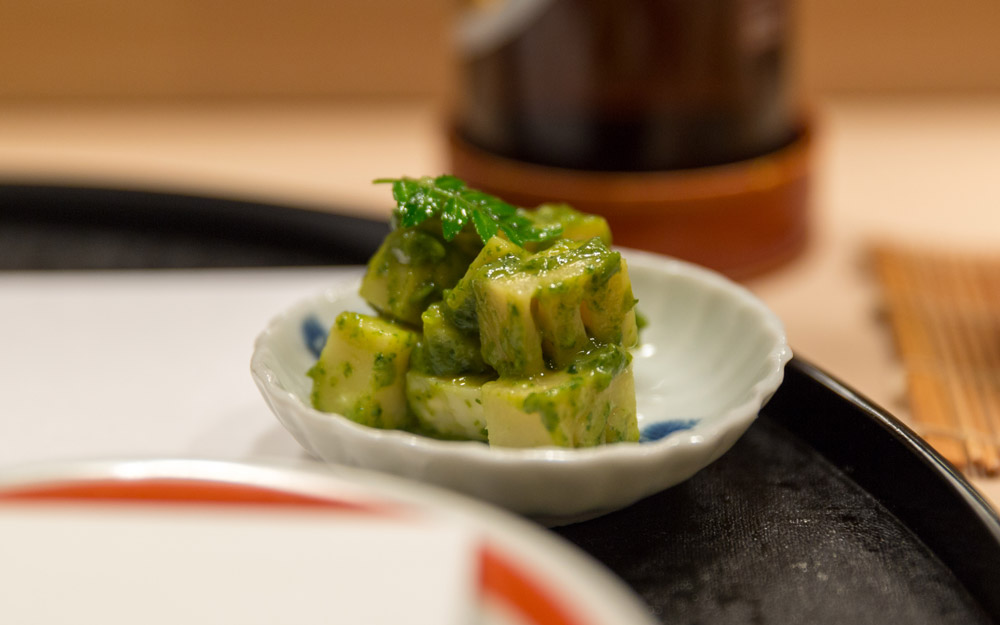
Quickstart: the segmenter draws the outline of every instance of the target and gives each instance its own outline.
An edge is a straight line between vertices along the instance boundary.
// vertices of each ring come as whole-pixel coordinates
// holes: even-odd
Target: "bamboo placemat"
[[[988,257],[954,253],[932,252],[882,244],[873,247],[874,266],[907,378],[908,396],[915,430],[940,453],[959,468],[973,475],[997,475],[1000,471],[1000,255]]]

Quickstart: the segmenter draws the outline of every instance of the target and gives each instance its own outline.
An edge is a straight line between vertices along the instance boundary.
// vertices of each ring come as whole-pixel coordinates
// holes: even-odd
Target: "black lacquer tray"
[[[743,438],[719,460],[688,481],[611,515],[553,530],[597,558],[633,587],[663,623],[846,623],[852,625],[898,623],[956,624],[1000,622],[1000,519],[956,471],[897,420],[816,367],[797,358],[788,365],[784,383]],[[350,264],[364,263],[388,229],[384,223],[340,215],[335,211],[150,191],[0,184],[0,270],[123,269]]]

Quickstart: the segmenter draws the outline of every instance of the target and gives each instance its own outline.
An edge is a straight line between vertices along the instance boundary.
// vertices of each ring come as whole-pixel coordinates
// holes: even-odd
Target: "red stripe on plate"
[[[587,625],[586,621],[582,620],[564,604],[557,600],[547,588],[539,583],[491,546],[487,545],[481,549],[481,586],[484,592],[506,603],[533,625]]]
[[[41,484],[0,492],[0,501],[18,501],[85,500],[111,502],[153,502],[179,504],[275,505],[316,507],[368,514],[392,514],[391,508],[369,503],[317,497],[292,492],[275,490],[257,486],[193,479],[163,478],[151,478],[138,480],[102,480]]]

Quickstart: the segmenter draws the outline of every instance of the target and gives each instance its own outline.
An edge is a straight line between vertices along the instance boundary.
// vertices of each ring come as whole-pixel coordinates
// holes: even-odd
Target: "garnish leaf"
[[[513,243],[523,247],[525,243],[546,241],[559,236],[562,228],[558,225],[541,228],[534,225],[531,220],[518,213],[518,208],[494,196],[468,187],[464,181],[452,175],[443,175],[437,177],[403,178],[380,178],[373,182],[377,184],[391,183],[393,196],[397,204],[394,214],[396,223],[403,227],[413,227],[434,216],[441,218],[443,236],[448,241],[453,240],[469,221],[484,243],[501,230]]]
[[[464,208],[459,206],[456,198],[452,197],[446,200],[441,210],[442,230],[445,239],[450,241],[461,231],[468,219],[468,211]]]
[[[472,215],[474,227],[482,240],[487,241],[494,236],[498,230],[498,223],[483,211],[475,210]]]

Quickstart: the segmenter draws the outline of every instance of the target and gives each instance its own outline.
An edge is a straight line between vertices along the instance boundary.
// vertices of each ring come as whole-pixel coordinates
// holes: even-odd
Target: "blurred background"
[[[461,2],[442,0],[289,0],[285,2],[154,0],[138,3],[121,0],[93,0],[89,2],[7,0],[0,7],[0,96],[6,102],[56,102],[68,99],[171,99],[268,98],[336,99],[345,98],[415,98],[446,101],[455,81],[451,41],[454,15],[463,8]],[[996,40],[1000,17],[1000,5],[992,0],[883,0],[875,3],[862,0],[795,0],[788,3],[792,19],[794,76],[801,95],[808,100],[843,94],[921,94],[968,93],[1000,90],[1000,54]]]
[[[379,210],[378,191],[366,186],[372,175],[409,172],[428,162],[443,163],[441,122],[456,105],[459,65],[454,44],[456,19],[462,12],[504,4],[496,0],[365,0],[261,2],[155,0],[139,3],[125,1],[9,0],[0,5],[0,167],[6,177],[59,171],[85,177],[110,173],[115,179],[146,181],[141,165],[153,165],[157,179],[297,197],[344,200],[345,206]],[[780,4],[786,45],[782,80],[796,107],[822,111],[824,103],[837,98],[971,99],[1000,92],[999,4],[992,0],[885,0],[875,3],[858,0],[730,1],[731,10]],[[365,147],[398,135],[396,154],[384,154],[382,169],[355,159],[330,168],[331,153],[351,149],[366,163]],[[199,148],[199,168],[184,164],[180,144]],[[244,158],[238,173],[217,160],[235,150]],[[353,107],[355,117],[348,122],[325,114],[337,106]],[[255,137],[277,137],[266,155],[254,154]],[[222,123],[243,139],[212,136]],[[285,172],[272,171],[276,159],[289,164]],[[392,113],[371,121],[377,106]],[[140,149],[153,141],[156,155]]]
[[[386,215],[388,208],[380,191],[367,183],[375,176],[426,173],[447,167],[444,124],[461,100],[456,38],[456,18],[471,10],[488,11],[505,3],[498,0],[291,0],[287,2],[155,0],[139,3],[125,1],[9,0],[0,4],[0,174],[7,179],[34,177],[163,184],[341,206],[343,210]],[[732,0],[713,4],[731,12],[780,9],[783,49],[781,88],[792,109],[813,111],[833,122],[856,101],[889,102],[890,109],[867,108],[862,124],[881,124],[880,115],[926,118],[932,125],[943,101],[960,101],[963,109],[955,118],[983,117],[995,108],[990,98],[1000,92],[1000,4],[992,0],[885,0],[875,3],[858,0]],[[901,101],[921,104],[901,111],[890,106]],[[829,108],[830,102],[846,102],[846,108]],[[547,4],[520,0],[510,5]]]

